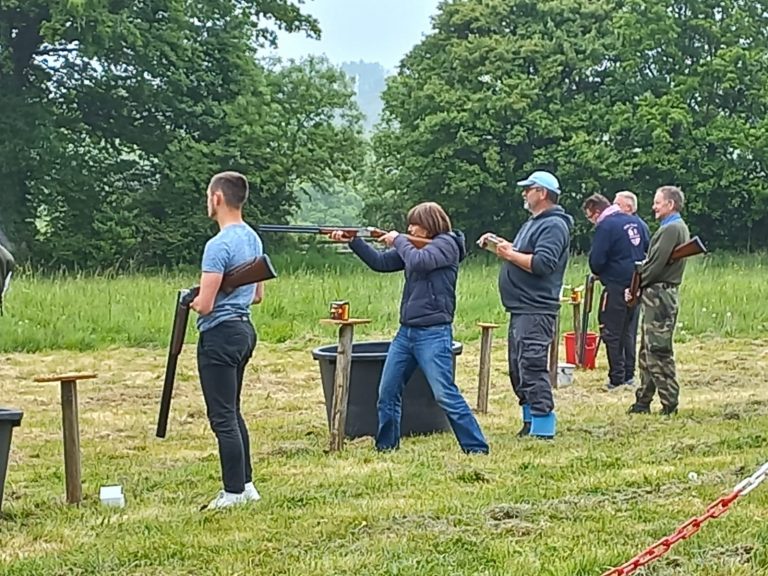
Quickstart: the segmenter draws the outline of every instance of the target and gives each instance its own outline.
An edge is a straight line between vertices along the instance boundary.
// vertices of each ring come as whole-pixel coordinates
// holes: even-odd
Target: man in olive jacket
[[[685,258],[669,263],[673,250],[690,239],[689,229],[679,213],[683,210],[684,198],[682,191],[675,186],[663,186],[656,191],[653,204],[653,210],[661,225],[651,239],[648,255],[641,269],[642,284],[641,307],[642,322],[639,361],[641,384],[636,393],[636,400],[629,410],[629,414],[650,413],[650,405],[657,389],[662,406],[661,415],[674,415],[678,410],[679,392],[673,348],[673,338],[679,307],[679,287],[682,282],[686,263]]]

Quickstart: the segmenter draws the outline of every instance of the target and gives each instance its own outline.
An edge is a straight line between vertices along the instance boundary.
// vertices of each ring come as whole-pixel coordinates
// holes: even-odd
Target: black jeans
[[[636,363],[637,340],[638,328],[640,313],[640,305],[639,303],[629,309],[628,327],[624,334],[624,369],[625,373],[624,378],[624,383],[628,382],[634,378]]]
[[[243,493],[245,484],[252,481],[249,434],[240,409],[240,403],[244,371],[256,345],[256,333],[248,317],[225,321],[201,333],[198,341],[197,354],[198,370],[210,425],[217,438],[224,490],[231,493]]]
[[[636,354],[636,341],[639,312],[639,306],[629,307],[626,302],[624,295],[625,287],[618,285],[608,285],[603,288],[601,297],[598,318],[601,329],[601,338],[605,345],[609,367],[609,382],[615,386],[621,385],[632,379],[634,375]]]
[[[510,316],[508,335],[508,357],[510,380],[521,405],[529,404],[533,416],[546,416],[555,408],[549,373],[549,351],[554,335],[555,316],[540,314],[520,314]]]

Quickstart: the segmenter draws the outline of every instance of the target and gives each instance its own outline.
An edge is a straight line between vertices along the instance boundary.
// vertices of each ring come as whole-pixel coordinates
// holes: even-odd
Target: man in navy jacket
[[[601,337],[606,346],[609,368],[608,390],[624,385],[633,385],[634,379],[638,307],[628,307],[623,293],[630,286],[635,262],[644,260],[650,240],[647,225],[638,217],[624,212],[616,205],[612,205],[603,195],[595,194],[585,200],[582,207],[586,217],[595,225],[595,232],[589,258],[589,265],[592,273],[599,278],[603,286],[598,317],[601,329]]]

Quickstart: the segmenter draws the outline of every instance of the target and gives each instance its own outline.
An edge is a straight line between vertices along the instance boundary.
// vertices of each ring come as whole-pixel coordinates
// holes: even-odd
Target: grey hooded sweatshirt
[[[573,218],[565,212],[561,206],[557,205],[536,216],[532,216],[520,229],[513,242],[514,249],[525,254],[533,254],[531,273],[505,260],[499,276],[499,287],[502,303],[507,311],[513,314],[556,314],[559,308],[559,299],[569,255],[571,229],[573,225]]]

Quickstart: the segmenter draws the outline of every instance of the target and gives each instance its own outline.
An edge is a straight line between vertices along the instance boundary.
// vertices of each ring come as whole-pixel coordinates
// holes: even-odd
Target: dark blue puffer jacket
[[[459,231],[437,235],[430,244],[420,249],[414,247],[402,233],[396,238],[392,248],[385,251],[378,251],[359,238],[355,238],[348,246],[374,271],[387,272],[405,271],[405,283],[400,306],[400,323],[405,326],[424,327],[453,323],[456,305],[456,287],[459,263],[466,257],[465,236]]]

